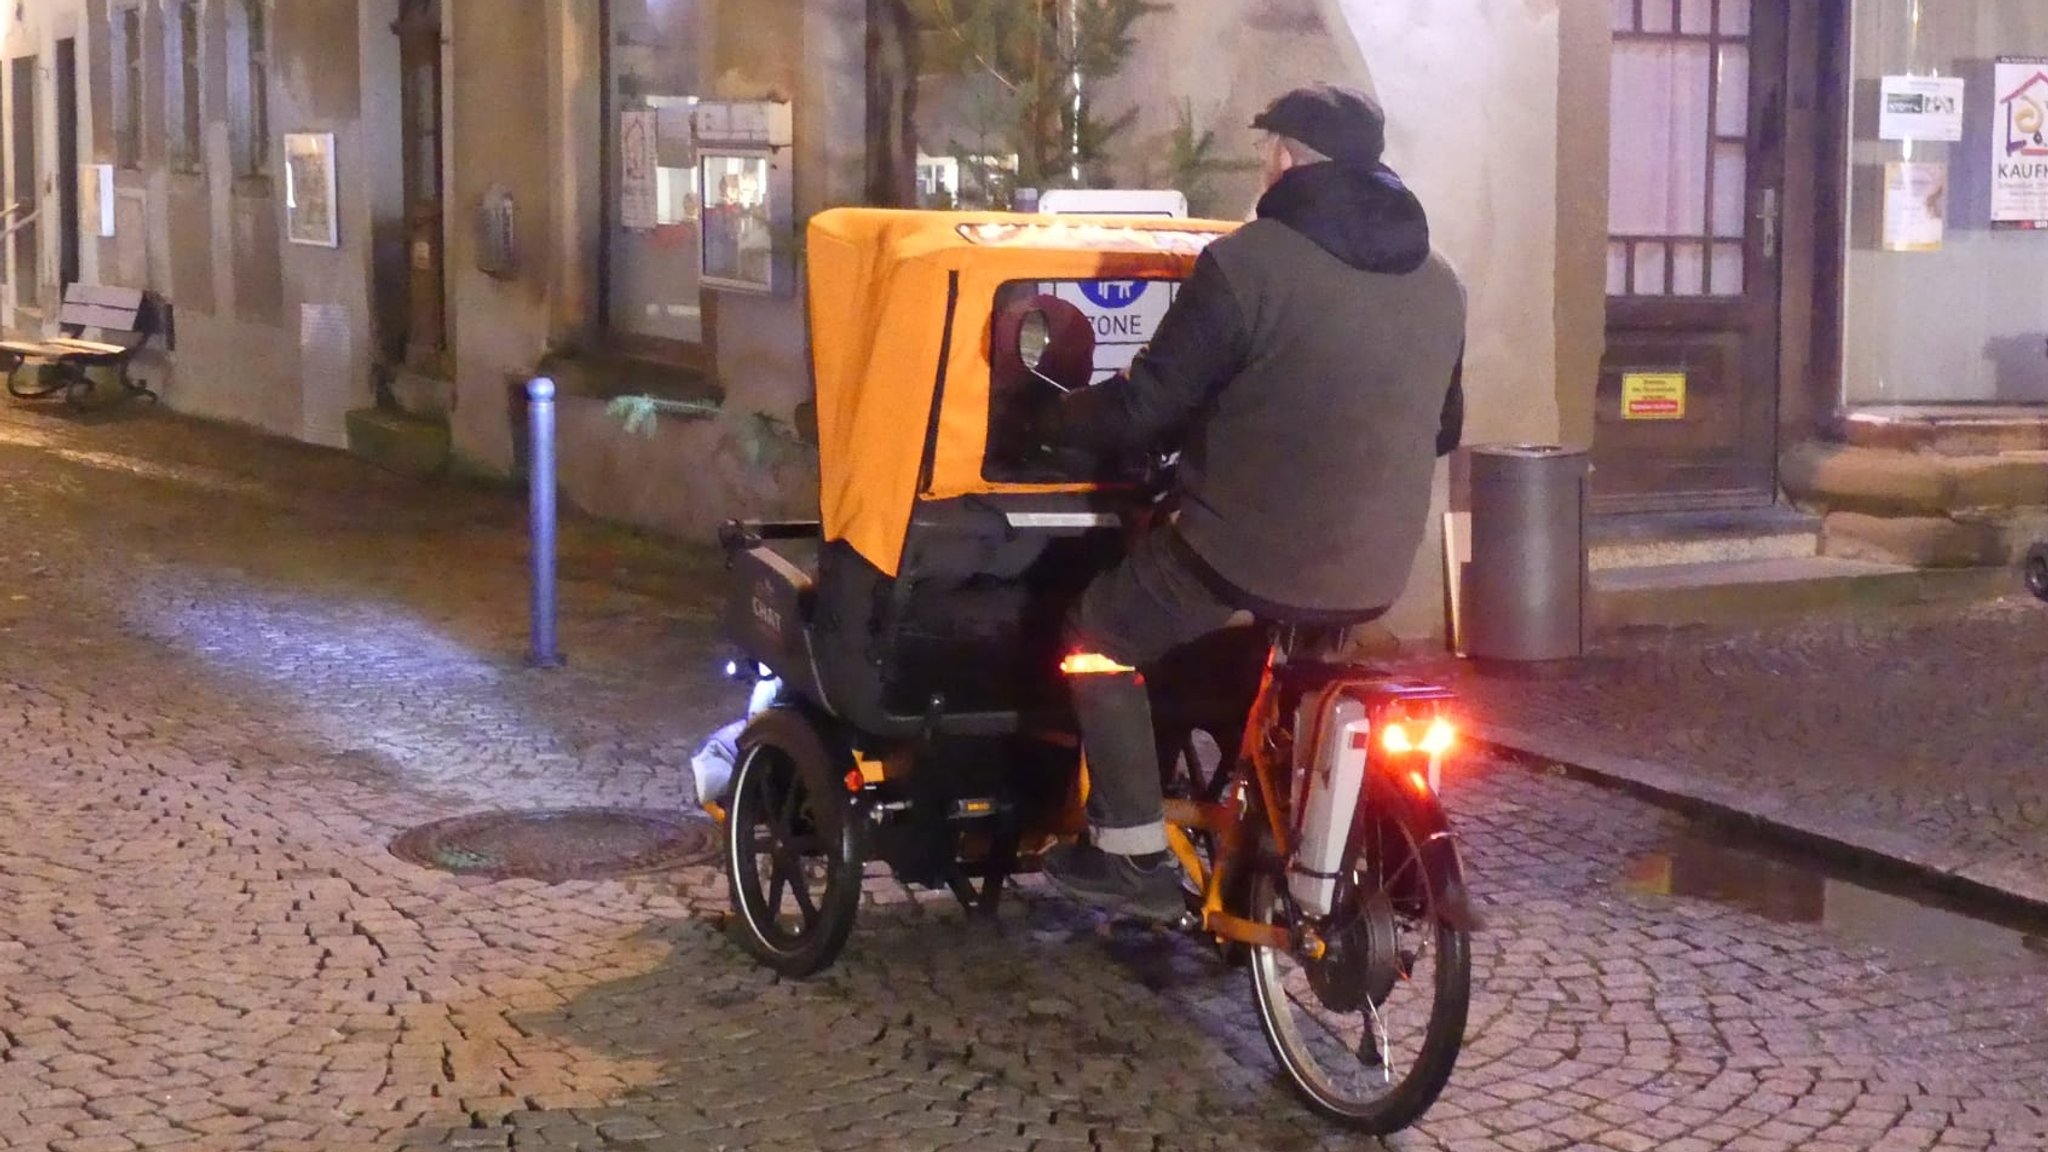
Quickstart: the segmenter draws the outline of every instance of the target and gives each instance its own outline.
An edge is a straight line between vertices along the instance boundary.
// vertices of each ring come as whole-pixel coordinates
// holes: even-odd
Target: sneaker
[[[1187,911],[1186,897],[1181,881],[1181,871],[1170,854],[1148,868],[1129,857],[1107,853],[1091,845],[1063,844],[1050,849],[1043,858],[1043,872],[1067,896],[1104,909],[1163,922],[1176,920]]]

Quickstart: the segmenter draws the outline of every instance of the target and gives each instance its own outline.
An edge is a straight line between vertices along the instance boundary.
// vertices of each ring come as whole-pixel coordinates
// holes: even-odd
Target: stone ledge
[[[1860,512],[1842,511],[1829,513],[1823,520],[1821,547],[1824,556],[1922,568],[1968,568],[2004,565],[2012,559],[2012,547],[1998,525],[1985,521],[1965,521],[1939,516],[1878,516]]]
[[[1787,450],[1781,461],[1781,482],[1795,501],[1828,512],[1858,512],[1878,516],[1943,516],[1968,510],[2048,507],[2048,452],[2025,452],[1971,456],[1948,456],[1916,452],[1809,442]]]

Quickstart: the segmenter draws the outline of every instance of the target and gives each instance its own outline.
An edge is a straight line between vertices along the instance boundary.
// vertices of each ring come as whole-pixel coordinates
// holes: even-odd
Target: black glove
[[[1032,391],[1017,389],[991,395],[989,454],[1000,462],[1023,463],[1042,455],[1047,451],[1048,434],[1056,424],[1055,413],[1056,397],[1049,399]]]

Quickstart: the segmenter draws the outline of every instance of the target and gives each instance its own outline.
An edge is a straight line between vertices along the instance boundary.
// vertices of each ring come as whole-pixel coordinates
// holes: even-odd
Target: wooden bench
[[[72,405],[81,404],[94,390],[86,369],[98,366],[116,367],[124,395],[155,398],[153,391],[129,376],[129,362],[155,332],[157,309],[144,289],[74,283],[67,286],[58,319],[62,335],[46,341],[0,341],[0,362],[4,362],[9,394],[22,399],[49,398],[61,393]],[[32,364],[40,367],[36,384],[21,384],[16,377],[23,366]]]

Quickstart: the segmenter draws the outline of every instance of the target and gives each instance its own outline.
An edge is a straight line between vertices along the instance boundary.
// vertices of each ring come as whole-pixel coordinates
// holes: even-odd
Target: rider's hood
[[[1377,273],[1406,274],[1419,268],[1430,255],[1430,230],[1422,204],[1392,170],[1383,165],[1365,166],[1323,162],[1290,169],[1266,193],[1258,204],[1257,216],[1287,225],[1353,268]]]

